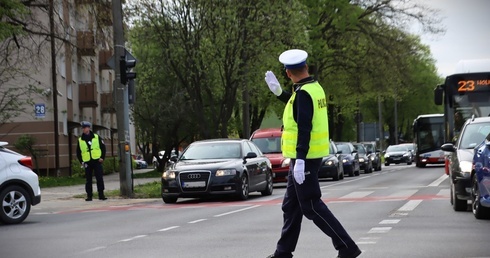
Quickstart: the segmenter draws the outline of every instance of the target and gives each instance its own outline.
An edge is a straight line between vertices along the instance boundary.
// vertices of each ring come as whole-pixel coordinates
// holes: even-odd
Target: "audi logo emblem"
[[[187,177],[189,179],[197,179],[201,178],[201,175],[199,174],[188,174]]]

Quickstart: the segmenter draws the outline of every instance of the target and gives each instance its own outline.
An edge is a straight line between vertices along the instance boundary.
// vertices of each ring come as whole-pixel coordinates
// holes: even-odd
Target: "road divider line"
[[[375,234],[382,233],[386,233],[392,229],[392,227],[375,227],[371,228],[368,232],[368,234]]]
[[[389,220],[383,220],[378,224],[396,224],[401,220],[399,219],[393,219]]]
[[[255,205],[253,206],[252,206],[245,208],[237,210],[224,213],[220,214],[214,215],[214,217],[219,217],[235,213],[240,212],[251,209],[256,208],[262,206],[260,205]]]
[[[181,227],[179,226],[173,226],[169,227],[158,230],[160,232],[167,231],[177,228]]]
[[[131,238],[121,240],[118,242],[126,242],[134,240],[140,238],[146,237],[148,235],[137,235],[139,236],[135,236]]]
[[[358,198],[362,198],[367,196],[375,192],[373,191],[355,191],[341,197],[338,199],[345,199]]]
[[[439,178],[434,181],[427,186],[431,187],[435,187],[440,185],[444,180],[448,178],[448,175],[444,175],[446,174],[443,175]]]
[[[188,222],[190,224],[198,223],[199,222],[205,221],[208,219],[200,219],[196,220]]]
[[[417,192],[419,191],[417,190],[401,190],[389,195],[388,197],[404,197],[408,198],[413,195]]]
[[[404,205],[400,208],[399,207],[398,212],[403,212],[412,211],[424,200],[410,200]]]

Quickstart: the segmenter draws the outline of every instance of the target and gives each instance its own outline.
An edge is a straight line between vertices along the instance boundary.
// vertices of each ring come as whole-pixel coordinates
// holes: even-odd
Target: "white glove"
[[[282,92],[282,89],[279,82],[276,77],[272,71],[267,71],[265,74],[265,80],[269,88],[276,96],[280,96]]]
[[[305,161],[301,159],[297,159],[294,166],[293,174],[295,179],[298,184],[302,184],[304,182],[305,178]]]

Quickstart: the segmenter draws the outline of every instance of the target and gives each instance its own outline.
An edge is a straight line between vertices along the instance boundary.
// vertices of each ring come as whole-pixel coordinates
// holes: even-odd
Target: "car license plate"
[[[204,181],[196,181],[194,182],[183,182],[182,185],[184,188],[191,188],[204,187],[206,186],[206,182]]]
[[[400,160],[402,158],[398,157],[394,157],[393,160]]]
[[[438,161],[441,162],[445,160],[444,158],[439,158]]]

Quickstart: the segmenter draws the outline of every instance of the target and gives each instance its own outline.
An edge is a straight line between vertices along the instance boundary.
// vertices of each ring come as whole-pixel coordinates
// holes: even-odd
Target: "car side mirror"
[[[170,161],[176,162],[177,160],[177,156],[172,156],[171,158],[170,156]]]
[[[374,153],[371,151],[367,151],[367,153],[368,155]]]
[[[449,152],[455,152],[456,150],[453,144],[451,143],[447,143],[443,144],[440,148],[441,148],[441,150]]]
[[[258,155],[254,152],[248,152],[246,156],[245,155],[244,160],[247,159],[252,158],[256,158],[257,156]]]
[[[342,150],[341,152],[340,150],[335,153],[337,154],[342,154]]]

